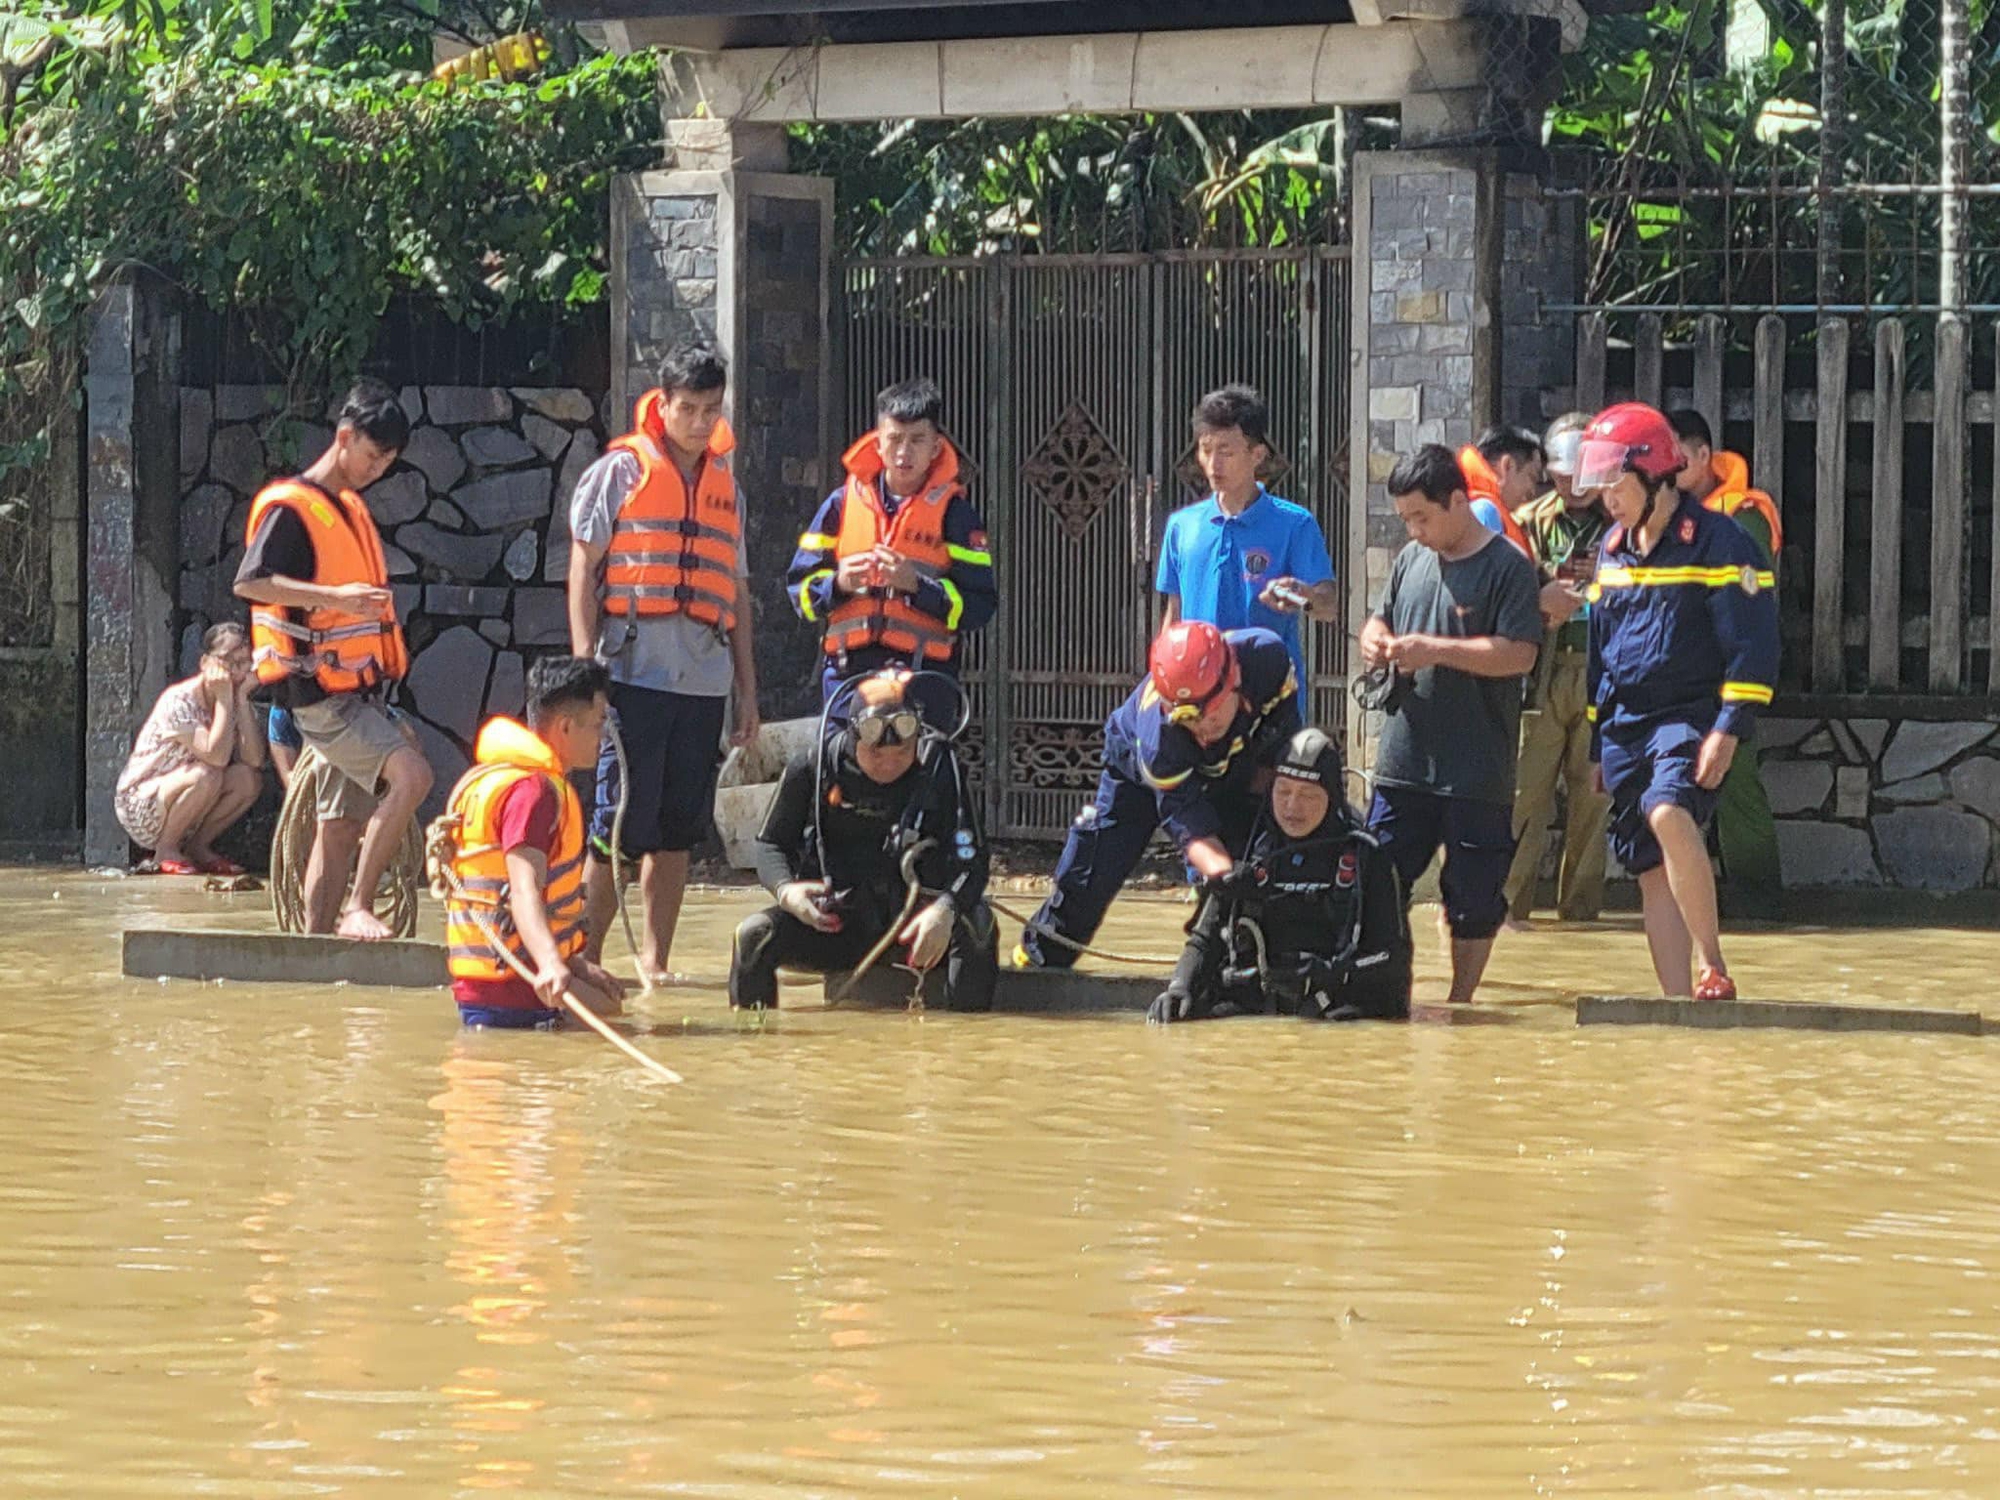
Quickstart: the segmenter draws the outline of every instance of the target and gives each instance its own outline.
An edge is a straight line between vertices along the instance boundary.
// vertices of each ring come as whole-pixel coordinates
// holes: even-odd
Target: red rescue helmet
[[[1151,649],[1149,667],[1153,688],[1169,706],[1170,717],[1180,720],[1198,717],[1219,696],[1238,687],[1241,673],[1234,653],[1220,630],[1209,622],[1180,620],[1163,630]]]
[[[1575,486],[1580,492],[1607,488],[1630,470],[1653,482],[1671,478],[1685,465],[1676,432],[1662,412],[1644,403],[1627,402],[1614,405],[1597,414],[1585,432],[1575,474]]]

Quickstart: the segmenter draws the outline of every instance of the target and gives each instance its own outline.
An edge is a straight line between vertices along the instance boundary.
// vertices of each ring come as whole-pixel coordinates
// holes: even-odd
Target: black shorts
[[[1468,941],[1494,937],[1507,914],[1503,887],[1515,848],[1511,807],[1434,794],[1419,788],[1377,784],[1367,826],[1398,871],[1406,895],[1429,866],[1441,845],[1445,852],[1439,887],[1452,936]]]
[[[722,697],[699,697],[613,683],[610,696],[612,717],[622,739],[632,781],[621,833],[621,856],[635,860],[648,853],[688,851],[703,840],[711,825],[727,700]],[[608,859],[620,792],[617,758],[608,733],[600,754],[591,829],[591,849]]]

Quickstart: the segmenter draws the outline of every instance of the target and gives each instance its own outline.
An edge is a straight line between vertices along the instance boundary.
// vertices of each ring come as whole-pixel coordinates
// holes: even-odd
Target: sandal
[[[169,876],[187,876],[202,873],[193,862],[182,859],[165,859],[157,862],[158,873]]]
[[[217,855],[205,860],[197,862],[196,868],[198,873],[217,876],[239,876],[248,872],[245,867],[229,858]]]
[[[1697,978],[1693,992],[1693,998],[1698,1001],[1710,1002],[1733,1001],[1737,999],[1737,991],[1733,979],[1725,973],[1714,969],[1704,968]]]

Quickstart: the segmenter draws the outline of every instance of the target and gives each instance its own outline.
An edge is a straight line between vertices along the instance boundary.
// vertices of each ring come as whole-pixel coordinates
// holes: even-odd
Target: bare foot
[[[353,940],[370,942],[388,940],[392,935],[389,929],[373,912],[363,908],[350,908],[343,913],[336,928],[336,935]]]
[[[1503,923],[1503,930],[1512,933],[1527,933],[1533,930],[1531,923],[1524,919],[1515,918],[1510,916]]]

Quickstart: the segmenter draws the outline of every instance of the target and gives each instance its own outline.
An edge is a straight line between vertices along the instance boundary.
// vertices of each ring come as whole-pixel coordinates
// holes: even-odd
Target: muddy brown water
[[[2000,1042],[1967,1037],[1574,1029],[1560,995],[1645,987],[1643,944],[1629,923],[1503,938],[1488,1006],[1512,1025],[1318,1028],[1274,1020],[1148,1030],[1136,1017],[1014,1018],[791,1009],[763,1022],[732,1020],[716,986],[689,985],[643,1007],[639,1027],[689,1083],[657,1087],[593,1037],[462,1034],[442,992],[260,989],[119,979],[116,934],[126,924],[266,926],[263,900],[31,870],[0,873],[0,967],[10,980],[0,1059],[0,1496],[745,1496],[1470,1495],[1989,1496],[2000,1492]],[[1764,933],[1734,940],[1746,994],[1978,1006],[1993,989],[1990,933],[1905,929]],[[742,894],[702,894],[691,907],[678,966],[718,981]],[[1157,898],[1123,906],[1105,941],[1164,950],[1184,909]],[[1421,995],[1442,992],[1434,935],[1420,921]]]

